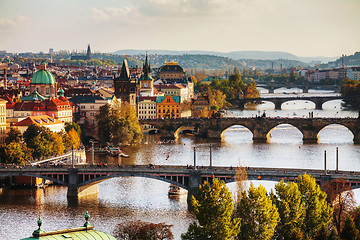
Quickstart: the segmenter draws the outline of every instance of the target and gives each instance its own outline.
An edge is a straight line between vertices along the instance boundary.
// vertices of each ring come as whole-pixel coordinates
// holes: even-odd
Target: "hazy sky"
[[[41,51],[48,52],[49,47],[57,51],[64,49],[71,50],[85,50],[89,42],[93,51],[110,52],[122,49],[150,49],[223,51],[221,52],[252,50],[271,51],[285,51],[300,56],[338,56],[343,53],[348,55],[360,50],[360,0],[100,0],[0,0],[0,50],[11,52]]]

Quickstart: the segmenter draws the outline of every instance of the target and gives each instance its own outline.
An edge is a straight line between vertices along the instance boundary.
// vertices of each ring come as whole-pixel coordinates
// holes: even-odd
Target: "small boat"
[[[115,157],[118,156],[126,158],[129,158],[129,155],[124,154],[119,148],[113,147],[108,147],[107,150],[108,155]]]
[[[180,188],[180,187],[173,184],[170,184],[168,194],[170,196],[177,196],[181,195],[185,193],[184,190],[185,189]]]

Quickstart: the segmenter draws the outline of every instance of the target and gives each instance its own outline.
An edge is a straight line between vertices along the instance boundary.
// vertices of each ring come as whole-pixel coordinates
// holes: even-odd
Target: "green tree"
[[[102,144],[110,143],[112,139],[112,131],[114,120],[114,116],[110,105],[106,103],[106,105],[100,107],[98,116],[96,114],[96,119],[98,132],[98,136]]]
[[[244,191],[236,212],[236,216],[241,217],[241,230],[238,239],[243,239],[256,240],[261,239],[263,240],[272,239],[276,227],[280,219],[279,214],[275,205],[267,194],[266,189],[262,186],[255,188],[252,183],[248,191]]]
[[[20,131],[19,130],[15,128],[11,128],[9,132],[8,131],[7,136],[5,140],[5,143],[8,144],[11,142],[19,142],[17,143],[21,142],[22,138],[22,135]]]
[[[285,183],[282,179],[278,184],[275,185],[276,195],[272,196],[274,202],[278,209],[280,220],[276,228],[275,233],[276,239],[282,239],[286,240],[297,239],[303,239],[303,234],[302,230],[305,213],[305,205],[302,201],[302,195],[299,189],[297,184],[293,182],[289,182]]]
[[[217,178],[214,178],[212,185],[206,181],[199,188],[196,197],[192,196],[192,205],[194,209],[194,212],[199,223],[199,226],[194,222],[189,227],[187,233],[181,235],[181,238],[185,240],[194,240],[211,239],[215,240],[220,239],[225,240],[230,239],[234,239],[240,230],[240,218],[231,219],[234,207],[231,193],[228,189],[223,181],[220,182]]]
[[[315,238],[319,234],[322,227],[324,226],[328,228],[330,225],[333,215],[333,210],[330,204],[326,200],[327,196],[326,193],[321,190],[319,185],[316,182],[315,178],[314,178],[309,175],[305,174],[303,175],[299,175],[297,184],[302,196],[302,201],[305,205],[305,215],[303,227],[303,231],[307,238]]]

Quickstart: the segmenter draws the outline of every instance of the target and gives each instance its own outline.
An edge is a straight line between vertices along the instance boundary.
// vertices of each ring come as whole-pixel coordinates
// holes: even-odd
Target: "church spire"
[[[87,56],[90,60],[91,58],[91,53],[90,44],[88,44],[87,52]]]
[[[124,59],[123,62],[120,75],[120,79],[125,79],[129,80],[130,78],[130,73],[127,61],[128,60]]]
[[[148,56],[146,52],[146,56],[145,61],[143,65],[144,80],[145,79],[151,79],[150,73],[151,71],[150,65],[150,61],[148,60]]]

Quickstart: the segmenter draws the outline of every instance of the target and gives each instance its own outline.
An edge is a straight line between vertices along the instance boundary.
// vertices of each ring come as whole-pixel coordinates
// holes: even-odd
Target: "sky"
[[[54,51],[65,50],[85,51],[89,43],[93,51],[110,52],[122,49],[132,49],[151,50],[155,49],[176,50],[197,50],[226,52],[235,51],[284,51],[303,57],[323,56],[334,57],[343,54],[350,55],[360,50],[360,0],[100,0],[0,0],[0,49],[9,52],[47,52],[52,47]]]

